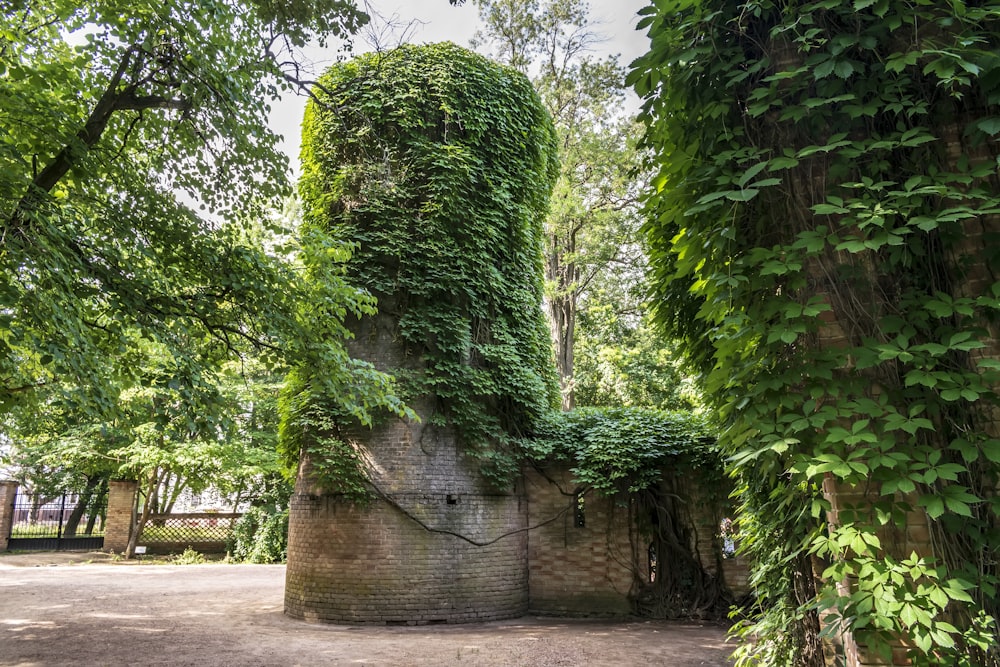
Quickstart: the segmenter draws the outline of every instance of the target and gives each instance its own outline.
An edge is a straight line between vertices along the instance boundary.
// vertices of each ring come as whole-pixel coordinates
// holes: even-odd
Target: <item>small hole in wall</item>
[[[585,516],[585,503],[584,492],[580,491],[575,494],[574,505],[574,525],[577,527],[585,527],[586,523]]]
[[[446,497],[446,503],[449,505],[454,505],[458,504],[459,500],[459,496],[452,494],[448,494]]]

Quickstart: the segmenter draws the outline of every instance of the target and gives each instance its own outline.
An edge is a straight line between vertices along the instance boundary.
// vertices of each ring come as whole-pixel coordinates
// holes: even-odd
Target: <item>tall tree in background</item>
[[[624,71],[615,56],[597,59],[589,51],[600,40],[588,15],[588,4],[582,0],[553,1],[477,0],[484,27],[476,34],[475,46],[492,50],[495,56],[531,76],[554,121],[560,141],[561,173],[553,194],[551,211],[546,222],[546,303],[561,385],[563,409],[571,409],[575,403],[574,352],[580,309],[599,281],[611,286],[601,293],[623,300],[641,278],[640,250],[636,240],[637,223],[634,172],[637,163],[633,124],[624,112]]]

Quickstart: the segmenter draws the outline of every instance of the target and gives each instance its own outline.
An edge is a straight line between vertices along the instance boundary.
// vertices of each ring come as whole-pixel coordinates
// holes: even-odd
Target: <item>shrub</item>
[[[227,544],[227,549],[231,559],[240,562],[263,564],[285,562],[287,554],[288,510],[271,506],[251,507],[236,523]]]

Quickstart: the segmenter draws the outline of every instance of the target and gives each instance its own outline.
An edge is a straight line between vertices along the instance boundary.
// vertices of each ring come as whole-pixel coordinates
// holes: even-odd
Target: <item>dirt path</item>
[[[616,622],[525,617],[512,621],[467,625],[400,627],[368,627],[305,624],[282,615],[283,566],[231,565],[153,565],[100,562],[69,564],[105,558],[100,554],[0,555],[0,666],[106,665],[277,666],[309,665],[461,666],[602,666],[659,665],[671,667],[725,666],[732,646],[724,643],[725,633],[719,627],[655,622]]]

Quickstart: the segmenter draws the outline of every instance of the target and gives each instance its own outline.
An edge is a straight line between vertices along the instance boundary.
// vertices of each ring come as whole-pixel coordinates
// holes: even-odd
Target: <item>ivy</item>
[[[722,550],[719,540],[714,540],[714,553],[699,553],[706,540],[698,538],[706,523],[717,530],[727,515],[729,486],[723,475],[723,462],[711,427],[702,416],[685,411],[663,411],[632,408],[581,408],[568,412],[551,412],[537,424],[535,433],[523,442],[528,461],[544,474],[552,463],[569,466],[576,488],[572,494],[563,490],[577,502],[592,490],[613,501],[610,521],[628,524],[634,558],[650,555],[660,565],[651,578],[641,565],[633,570],[634,578],[630,596],[635,614],[645,617],[664,618],[723,618],[734,600],[717,574],[722,571]],[[714,569],[705,567],[714,558]]]
[[[669,333],[686,341],[687,354],[702,368],[706,394],[728,425],[719,441],[729,452],[743,507],[744,544],[757,563],[754,579],[761,604],[740,629],[776,640],[743,645],[739,664],[819,664],[822,660],[819,615],[830,610],[869,652],[884,658],[899,644],[916,665],[996,665],[998,568],[997,431],[1000,287],[994,267],[1000,266],[997,123],[1000,107],[1000,9],[989,3],[876,0],[802,2],[686,0],[656,3],[642,11],[652,47],[635,65],[628,79],[645,101],[642,114],[657,175],[647,201],[647,231],[658,320]],[[933,546],[905,541],[914,524],[927,516]],[[816,558],[826,563],[817,591],[808,586]],[[834,516],[824,488],[838,490],[841,502]],[[841,581],[855,582],[847,593],[837,587]]]
[[[631,408],[581,408],[568,412],[551,411],[537,425],[533,436],[525,440],[526,456],[535,462],[558,461],[568,463],[577,482],[609,495],[619,492],[635,493],[646,490],[658,482],[666,470],[686,470],[696,474],[709,490],[722,480],[722,465],[712,432],[704,417],[685,411],[672,412]]]
[[[320,79],[305,116],[300,190],[305,207],[303,234],[346,245],[353,251],[344,264],[346,281],[367,291],[398,328],[394,334],[414,364],[384,369],[397,375],[399,396],[407,402],[432,398],[431,422],[453,426],[470,453],[481,459],[483,473],[498,483],[507,482],[519,466],[516,437],[526,432],[559,399],[548,334],[540,307],[542,290],[542,223],[558,167],[555,135],[551,120],[525,76],[451,44],[401,47],[389,52],[365,55],[331,68]],[[315,387],[316,380],[305,367],[300,371],[299,415],[335,403]],[[345,479],[352,490],[365,478],[350,448],[338,447],[339,455],[326,448],[334,469],[358,471]],[[337,426],[372,412],[334,413]],[[317,432],[338,442],[334,428],[323,427]],[[375,313],[369,309],[359,315],[362,322]]]

